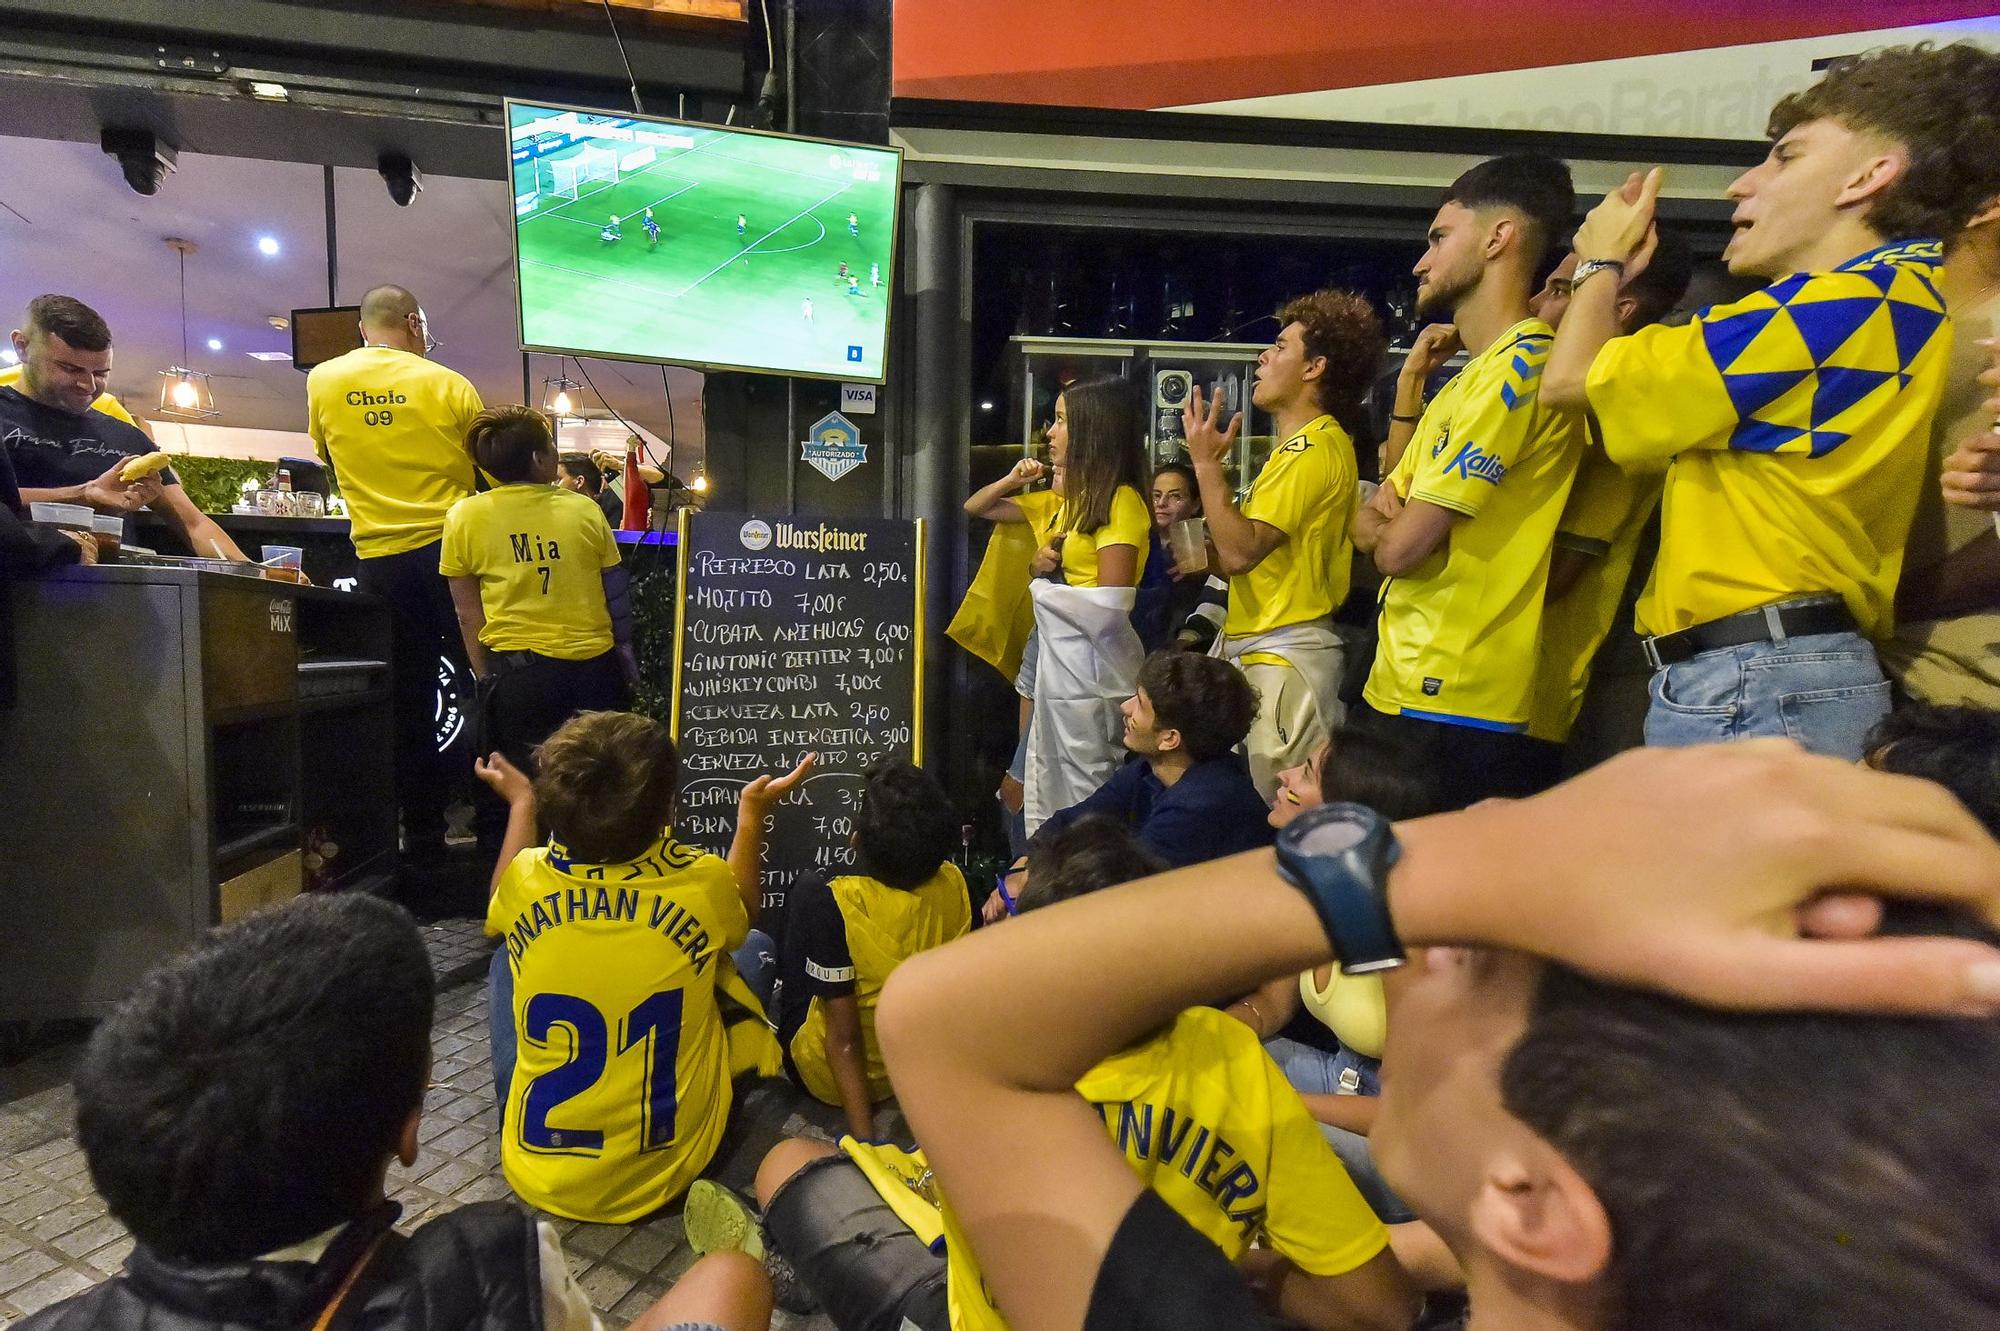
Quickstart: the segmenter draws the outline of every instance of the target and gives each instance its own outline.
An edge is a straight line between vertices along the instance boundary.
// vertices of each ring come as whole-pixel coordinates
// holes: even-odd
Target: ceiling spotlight
[[[20,359],[18,355],[10,346],[0,348],[0,360],[10,365],[18,364]]]
[[[176,169],[177,149],[161,141],[148,129],[106,126],[101,133],[101,149],[118,160],[125,180],[135,192],[147,196],[155,194],[165,176]]]
[[[280,252],[281,248],[280,243],[275,237],[266,235],[258,238],[256,245],[259,252],[266,257],[276,257]]]
[[[422,173],[409,156],[397,153],[384,153],[378,159],[378,171],[384,180],[392,200],[400,207],[408,207],[423,187]]]
[[[288,316],[278,315],[267,316],[266,322],[268,326],[277,331],[287,331],[291,325]]]
[[[209,350],[217,352],[224,350],[224,344],[220,338],[211,337],[207,339],[206,344]]]
[[[982,400],[979,405],[980,410],[985,411],[991,411],[995,409],[995,403],[990,400]]]

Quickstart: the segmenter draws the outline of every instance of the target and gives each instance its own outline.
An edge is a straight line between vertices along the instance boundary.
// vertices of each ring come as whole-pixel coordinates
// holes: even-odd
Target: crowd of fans
[[[903,762],[869,772],[855,821],[856,872],[794,885],[782,921],[760,920],[761,843],[814,761],[746,784],[726,859],[674,837],[677,753],[660,724],[614,708],[623,653],[612,556],[582,559],[574,671],[521,684],[480,773],[508,811],[491,894],[493,1041],[504,1176],[519,1198],[552,1215],[618,1224],[681,1202],[700,1262],[638,1326],[763,1327],[774,1303],[822,1308],[842,1330],[1499,1326],[1614,1331],[2000,1325],[2000,1116],[2000,542],[1983,510],[2000,509],[2000,56],[1957,46],[1886,50],[1842,65],[1774,110],[1770,157],[1739,179],[1727,265],[1757,289],[1684,316],[1688,248],[1654,220],[1660,173],[1635,173],[1576,225],[1569,169],[1537,155],[1482,162],[1446,191],[1416,270],[1431,325],[1404,359],[1372,490],[1357,478],[1382,325],[1361,297],[1323,290],[1286,305],[1252,399],[1277,425],[1269,460],[1240,494],[1227,472],[1241,426],[1197,392],[1184,415],[1189,461],[1145,474],[1136,405],[1117,382],[1067,386],[1048,443],[965,505],[997,525],[976,614],[953,628],[1013,676],[1024,704],[1011,788],[1024,852],[987,895],[951,862],[959,820],[935,779]],[[252,917],[155,973],[96,1034],[77,1078],[79,1130],[96,1184],[139,1242],[128,1272],[28,1325],[174,1324],[595,1326],[550,1227],[507,1203],[473,1204],[398,1236],[384,1171],[414,1157],[429,1065],[430,971],[408,918],[376,900],[320,897]],[[476,656],[483,587],[477,532],[508,505],[557,504],[592,519],[534,413],[499,409],[470,424],[472,457],[506,484],[445,518],[442,557]],[[729,1126],[735,1077],[780,1074],[844,1114],[845,1137],[778,1144],[745,1198],[704,1177]],[[1621,725],[1591,723],[1595,666],[1636,643],[1652,670],[1642,749],[1600,762]],[[1380,583],[1374,653],[1333,619],[1356,585]],[[1190,516],[1206,521],[1207,560],[1170,557],[1164,536]],[[530,704],[587,686],[608,704],[560,722]],[[879,1140],[877,1107],[893,1093],[916,1140]],[[1149,576],[1172,608],[1135,618]]]

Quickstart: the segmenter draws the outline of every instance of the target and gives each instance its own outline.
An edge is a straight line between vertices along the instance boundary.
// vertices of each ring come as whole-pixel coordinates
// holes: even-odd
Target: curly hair
[[[380,1198],[384,1164],[395,1153],[405,1125],[423,1106],[430,1070],[435,985],[422,936],[403,908],[360,892],[306,895],[210,933],[147,974],[93,1034],[74,1077],[77,1132],[94,1184],[111,1212],[146,1247],[170,1260],[221,1264],[247,1261],[356,1218]]]
[[[1136,689],[1144,694],[1154,710],[1157,729],[1179,731],[1185,751],[1198,762],[1228,754],[1247,735],[1259,708],[1259,698],[1239,668],[1221,658],[1165,649],[1146,657],[1136,678]]]
[[[1832,68],[1816,85],[1781,99],[1771,113],[1766,132],[1775,141],[1803,123],[1829,118],[1852,130],[1877,133],[1900,143],[1910,155],[1907,170],[1874,198],[1866,220],[1883,239],[1950,238],[2000,192],[2000,70],[2000,56],[1963,42],[1940,47],[1928,43],[1879,49]]]
[[[855,819],[855,847],[860,871],[890,887],[905,890],[917,888],[932,877],[959,843],[961,828],[946,792],[935,777],[906,760],[894,759],[878,762],[863,774],[861,803]]]
[[[1319,405],[1357,439],[1364,420],[1361,406],[1376,376],[1388,342],[1381,319],[1369,300],[1357,294],[1333,289],[1323,289],[1288,301],[1276,314],[1281,329],[1297,322],[1301,327],[1306,359],[1324,358],[1327,366],[1316,383]]]

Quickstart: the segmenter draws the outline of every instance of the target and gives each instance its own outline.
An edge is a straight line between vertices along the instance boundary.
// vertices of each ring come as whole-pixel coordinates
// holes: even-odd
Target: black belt
[[[1757,608],[1675,632],[1644,639],[1642,646],[1648,660],[1655,670],[1691,659],[1700,653],[1749,644],[1816,635],[1858,631],[1858,625],[1842,600],[1836,597],[1794,601]]]

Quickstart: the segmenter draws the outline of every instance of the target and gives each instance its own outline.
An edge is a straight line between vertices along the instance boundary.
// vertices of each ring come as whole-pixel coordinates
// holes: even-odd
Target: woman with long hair
[[[1029,458],[966,502],[972,516],[1028,523],[1039,547],[1032,562],[1035,633],[1016,688],[1032,701],[1032,719],[1025,742],[1025,830],[1030,836],[1044,816],[1092,794],[1123,758],[1121,703],[1129,696],[1144,650],[1130,619],[1152,541],[1151,516],[1141,489],[1147,482],[1141,409],[1132,388],[1120,379],[1069,385],[1058,398],[1049,432],[1050,463],[1062,480],[1059,490],[1022,493],[1045,469]]]
[[[1049,464],[1026,457],[1005,475],[972,496],[964,506],[968,515],[998,522],[1027,522],[1041,547],[1035,561],[1038,573],[1051,574],[1059,568],[1062,582],[1073,587],[1131,587],[1137,584],[1145,566],[1151,520],[1143,489],[1147,482],[1142,420],[1136,395],[1122,379],[1111,378],[1070,385],[1058,395],[1048,433]],[[1057,489],[1022,493],[1051,469],[1062,472],[1063,484]]]

